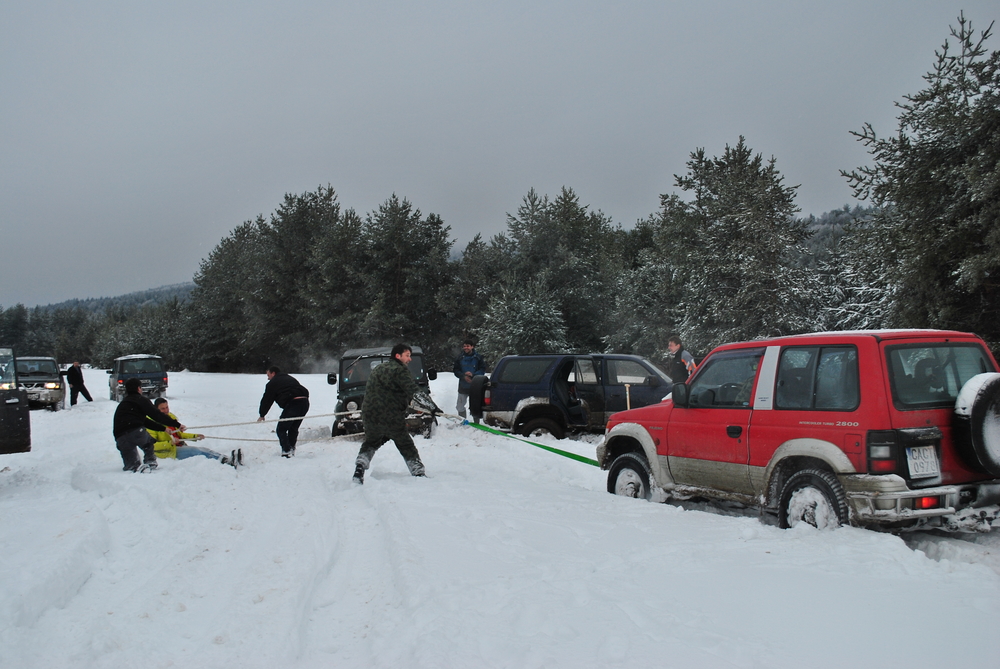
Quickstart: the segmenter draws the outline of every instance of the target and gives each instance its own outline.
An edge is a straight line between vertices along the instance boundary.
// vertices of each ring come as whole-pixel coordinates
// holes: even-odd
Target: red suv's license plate
[[[906,449],[908,466],[911,478],[924,478],[940,475],[940,469],[934,446],[923,446],[921,447],[910,447]]]

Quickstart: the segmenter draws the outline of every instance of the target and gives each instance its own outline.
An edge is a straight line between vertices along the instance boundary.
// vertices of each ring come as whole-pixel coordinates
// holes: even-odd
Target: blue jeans
[[[294,450],[296,445],[299,427],[303,421],[299,420],[280,421],[276,428],[276,433],[281,447],[282,453],[287,453]],[[308,398],[300,398],[294,399],[283,409],[280,419],[304,417],[310,407]]]
[[[191,457],[200,456],[217,459],[221,459],[222,455],[209,449],[195,446],[186,445],[176,447],[176,457],[179,460]]]

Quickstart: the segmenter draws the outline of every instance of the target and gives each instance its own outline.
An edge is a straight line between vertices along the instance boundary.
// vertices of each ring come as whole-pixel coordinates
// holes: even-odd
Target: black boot
[[[357,464],[353,477],[353,481],[358,484],[363,484],[364,480],[364,476],[365,470],[361,464]]]

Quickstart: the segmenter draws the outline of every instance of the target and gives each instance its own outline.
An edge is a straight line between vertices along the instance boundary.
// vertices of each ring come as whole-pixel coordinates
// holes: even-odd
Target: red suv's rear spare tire
[[[994,476],[1000,476],[1000,373],[986,373],[973,376],[963,387],[956,401],[955,410],[955,444],[959,454],[968,466],[978,471]]]

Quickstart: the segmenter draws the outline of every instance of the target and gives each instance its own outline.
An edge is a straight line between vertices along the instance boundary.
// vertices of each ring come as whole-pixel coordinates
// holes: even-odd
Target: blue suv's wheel
[[[536,418],[528,421],[520,428],[519,433],[525,437],[540,436],[547,434],[551,435],[558,439],[563,439],[565,436],[565,432],[561,426],[553,420],[548,418]]]

